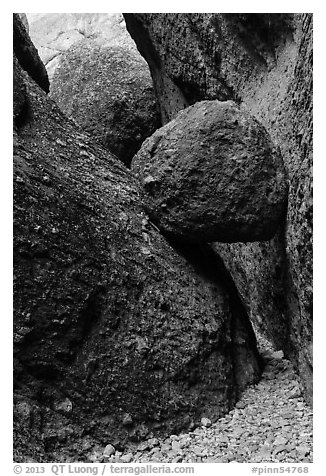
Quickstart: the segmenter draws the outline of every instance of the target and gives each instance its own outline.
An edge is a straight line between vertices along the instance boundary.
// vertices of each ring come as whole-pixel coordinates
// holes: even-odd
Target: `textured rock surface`
[[[114,440],[108,435],[105,444],[99,444],[88,436],[81,436],[72,453],[71,449],[63,448],[53,453],[53,461],[65,463],[80,461],[102,463],[144,462],[205,463],[254,462],[311,463],[313,459],[313,438],[312,411],[303,400],[301,386],[290,362],[282,358],[282,351],[275,352],[267,341],[258,334],[258,344],[266,365],[259,383],[246,389],[234,409],[214,423],[205,417],[201,419],[200,425],[188,432],[173,434],[163,438],[149,437],[141,443],[128,442],[125,446],[114,447],[108,442]],[[26,420],[30,414],[38,416],[31,405],[16,402],[16,411],[21,419]],[[105,456],[107,447],[112,456]]]
[[[246,390],[241,399],[230,413],[211,425],[203,424],[191,432],[174,435],[164,439],[149,439],[137,447],[132,448],[132,462],[215,463],[227,463],[231,462],[246,463],[251,462],[260,463],[265,462],[278,463],[296,463],[300,462],[311,463],[313,458],[312,431],[312,412],[308,405],[304,403],[299,383],[290,362],[281,358],[278,352],[265,352],[266,366],[259,384]],[[123,462],[122,456],[116,454],[110,458],[110,462]],[[130,447],[125,452],[130,455]]]
[[[25,28],[27,32],[28,34],[29,32],[29,25],[27,17],[28,16],[24,13],[18,13],[19,17]]]
[[[191,425],[205,415],[213,420],[230,409],[246,385],[258,379],[259,369],[255,341],[248,318],[234,287],[221,262],[212,263],[213,256],[207,248],[176,252],[156,230],[143,212],[136,181],[123,165],[97,145],[62,114],[57,107],[21,69],[15,76],[18,90],[24,90],[28,105],[14,132],[14,309],[15,423],[15,460],[53,461],[51,453],[64,445],[67,452],[81,436],[93,438],[104,444],[108,434],[114,434],[117,441],[125,439],[141,440],[152,431],[162,433]]]
[[[62,57],[69,48],[74,44],[86,38],[95,40],[98,45],[107,46],[119,46],[127,49],[136,51],[135,44],[126,30],[124,20],[122,14],[116,13],[28,13],[27,16],[30,28],[30,35],[32,40],[39,52],[41,58],[47,69],[50,81],[52,81],[56,68],[60,63]]]
[[[283,162],[279,152],[274,146],[265,129],[251,115],[241,111],[233,101],[202,101],[180,112],[176,118],[160,129],[146,141],[132,163],[132,169],[142,185],[146,210],[152,220],[163,232],[177,240],[188,241],[213,241],[230,242],[267,240],[273,237],[285,213],[287,188]]]
[[[176,116],[177,112],[188,105],[204,99],[234,100],[240,103],[265,126],[275,144],[279,145],[289,177],[289,199],[286,225],[280,227],[278,235],[269,243],[215,245],[234,277],[240,293],[251,315],[294,363],[305,385],[305,397],[311,401],[312,389],[312,205],[311,197],[312,177],[311,171],[312,153],[312,14],[125,14],[127,27],[150,66],[160,104],[162,119],[166,122]]]
[[[20,120],[24,115],[24,111],[26,110],[27,106],[27,97],[25,84],[23,80],[21,69],[19,65],[18,61],[15,55],[13,55],[13,112],[14,126],[18,126],[16,125],[19,124]]]
[[[23,14],[13,13],[13,46],[14,52],[22,67],[37,83],[45,92],[49,92],[49,82],[46,70],[38,54],[38,52],[30,38],[27,30],[20,16]]]
[[[128,165],[146,137],[152,134],[160,125],[160,117],[148,66],[138,52],[117,46],[105,46],[92,39],[84,39],[71,47],[62,58],[54,76],[51,87],[51,96],[67,116],[73,119],[87,131],[91,133],[94,138]]]

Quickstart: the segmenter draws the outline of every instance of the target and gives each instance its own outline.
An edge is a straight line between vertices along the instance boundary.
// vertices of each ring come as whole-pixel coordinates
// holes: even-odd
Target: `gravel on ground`
[[[207,418],[203,418],[200,426],[190,432],[177,435],[172,435],[165,439],[151,438],[146,441],[130,447],[123,452],[116,451],[109,456],[94,457],[90,460],[123,463],[161,462],[170,463],[222,463],[237,462],[256,463],[263,462],[286,463],[312,462],[312,410],[304,401],[299,380],[290,362],[284,358],[282,351],[274,351],[270,345],[261,339],[257,339],[265,363],[265,367],[260,382],[246,389],[234,409],[214,423]]]

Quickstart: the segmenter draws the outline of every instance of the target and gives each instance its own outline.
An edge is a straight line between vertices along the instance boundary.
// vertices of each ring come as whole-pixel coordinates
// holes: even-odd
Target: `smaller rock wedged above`
[[[131,163],[133,171],[140,181],[144,192],[144,206],[152,221],[167,235],[180,241],[200,242],[209,241],[232,242],[247,242],[268,240],[273,237],[285,213],[287,196],[287,186],[285,172],[281,155],[272,142],[265,128],[254,118],[231,101],[220,102],[216,100],[200,102],[180,112],[175,119],[154,133],[144,144]]]

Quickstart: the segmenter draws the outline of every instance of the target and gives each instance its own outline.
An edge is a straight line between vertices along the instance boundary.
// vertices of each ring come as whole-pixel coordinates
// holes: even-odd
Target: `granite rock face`
[[[179,241],[202,242],[243,242],[267,240],[273,237],[284,215],[286,207],[287,189],[283,162],[279,152],[274,146],[266,130],[249,114],[243,111],[232,101],[201,101],[180,112],[176,118],[157,131],[144,144],[132,163],[132,169],[144,188],[145,208],[153,222],[167,235]]]
[[[75,44],[65,53],[56,69],[51,86],[51,96],[67,116],[73,119],[97,141],[129,166],[132,158],[139,149],[143,141],[161,125],[159,111],[153,89],[153,85],[148,66],[138,52],[118,46],[109,46],[101,45],[95,40],[86,38]]]
[[[246,312],[223,264],[207,247],[176,250],[161,236],[143,211],[136,180],[124,166],[63,115],[57,106],[15,62],[15,90],[21,91],[29,107],[24,109],[20,93],[16,103],[20,118],[14,130],[14,331],[15,405],[15,461],[52,461],[51,452],[62,445],[76,457],[74,442],[83,437],[94,438],[103,445],[111,433],[121,442],[127,439],[140,440],[152,432],[162,433],[186,428],[205,414],[213,420],[231,408],[246,385],[257,380],[260,368],[254,335]],[[126,426],[126,413],[130,417]]]
[[[281,347],[294,364],[305,386],[305,397],[311,402],[312,394],[312,195],[312,14],[125,14],[126,24],[138,47],[150,66],[158,99],[163,123],[175,118],[178,112],[185,107],[205,99],[232,100],[237,102],[259,120],[280,148],[289,179],[289,195],[287,217],[275,237],[268,243],[215,245],[231,273],[254,323],[267,333],[277,347]]]

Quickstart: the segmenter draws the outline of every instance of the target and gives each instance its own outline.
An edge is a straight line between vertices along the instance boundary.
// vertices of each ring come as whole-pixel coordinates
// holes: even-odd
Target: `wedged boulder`
[[[191,14],[140,14],[125,14],[127,27],[138,47],[150,66],[160,106],[163,124],[174,118],[178,112],[187,106],[206,99],[233,100],[240,103],[266,128],[274,143],[280,147],[289,180],[289,195],[286,221],[281,224],[277,236],[269,242],[248,244],[216,244],[216,248],[226,262],[250,315],[255,322],[268,333],[277,348],[282,348],[286,356],[290,358],[296,367],[305,387],[305,395],[308,401],[312,402],[312,94],[313,48],[312,35],[313,27],[312,14]]]
[[[275,234],[286,209],[287,187],[283,162],[279,150],[275,147],[263,126],[249,114],[243,111],[232,101],[216,101],[199,102],[178,113],[177,117],[157,131],[146,141],[132,163],[132,169],[143,187],[145,208],[151,219],[164,233],[177,240],[195,242],[245,242],[270,240]]]
[[[61,59],[60,63],[56,70],[51,86],[51,96],[67,116],[73,119],[87,131],[102,145],[128,165],[144,140],[154,132],[161,125],[158,107],[148,66],[138,52],[117,46],[107,46],[98,44],[96,40],[84,39],[71,47]]]
[[[18,13],[13,13],[13,50],[22,67],[45,92],[49,92],[49,82],[46,70],[44,65],[38,54],[38,52],[31,40],[22,19]]]
[[[161,235],[143,212],[137,184],[130,171],[66,118],[55,104],[22,70],[30,113],[14,134],[14,356],[17,430],[15,438],[17,457],[20,461],[30,458],[53,462],[55,451],[62,446],[61,457],[76,457],[76,441],[83,437],[97,438],[101,445],[107,444],[109,435],[120,441],[143,438],[150,432],[177,431],[190,425],[204,414],[213,420],[231,408],[242,389],[257,379],[260,372],[255,340],[248,317],[222,264],[206,248],[175,251]]]

